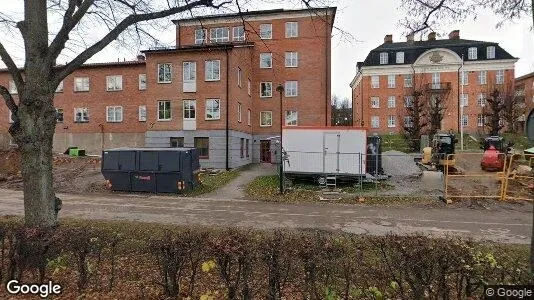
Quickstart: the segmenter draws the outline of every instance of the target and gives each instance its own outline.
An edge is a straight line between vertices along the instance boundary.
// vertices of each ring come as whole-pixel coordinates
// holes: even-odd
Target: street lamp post
[[[279,177],[279,182],[280,194],[282,195],[284,194],[283,179],[283,152],[282,154],[283,146],[283,124],[284,120],[283,115],[283,106],[282,95],[284,91],[284,88],[282,84],[279,84],[275,90],[279,92],[280,106],[280,156]]]

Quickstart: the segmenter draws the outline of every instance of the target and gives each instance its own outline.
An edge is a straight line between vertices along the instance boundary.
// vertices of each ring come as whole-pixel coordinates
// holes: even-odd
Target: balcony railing
[[[445,82],[441,83],[428,83],[426,88],[430,91],[447,91],[451,89],[451,83],[449,82]]]

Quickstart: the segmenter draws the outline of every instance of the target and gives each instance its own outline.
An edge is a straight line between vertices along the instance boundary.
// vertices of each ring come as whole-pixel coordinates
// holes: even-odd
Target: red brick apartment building
[[[447,39],[436,39],[436,33],[430,33],[427,40],[415,41],[413,35],[408,36],[406,42],[393,42],[393,35],[386,35],[383,44],[372,50],[364,61],[357,64],[357,72],[351,84],[352,92],[354,125],[368,126],[370,133],[401,133],[405,125],[410,126],[411,119],[407,114],[406,108],[412,100],[413,90],[423,92],[423,99],[430,101],[439,97],[445,107],[441,130],[459,132],[461,120],[467,133],[481,133],[484,129],[483,109],[490,91],[496,88],[503,91],[514,86],[514,65],[517,60],[496,43],[461,39],[459,30],[453,30]],[[460,102],[464,103],[464,113],[460,119]]]
[[[54,146],[60,151],[69,146],[84,147],[91,153],[99,153],[102,149],[121,146],[180,147],[198,147],[201,151],[202,167],[233,168],[253,162],[270,162],[275,143],[271,141],[280,135],[280,94],[276,89],[279,84],[284,87],[282,98],[283,126],[330,126],[330,75],[331,36],[336,7],[298,10],[271,10],[198,17],[176,21],[176,47],[149,49],[136,61],[85,65],[65,79],[58,89],[54,102],[59,115]],[[0,145],[6,146],[11,142],[7,133],[9,114],[5,106],[0,106]],[[0,83],[10,87],[10,75],[4,70],[0,75]]]
[[[526,121],[526,117],[531,110],[534,109],[534,72],[519,77],[515,79],[515,91],[517,96],[524,98],[525,102],[525,115],[521,116],[519,120],[519,128],[524,130]]]

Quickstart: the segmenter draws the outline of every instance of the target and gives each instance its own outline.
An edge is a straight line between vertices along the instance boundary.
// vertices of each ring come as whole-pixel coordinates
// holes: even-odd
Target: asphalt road
[[[286,204],[241,200],[208,199],[198,198],[181,198],[168,196],[115,194],[111,195],[87,195],[57,194],[63,201],[63,208],[59,216],[76,218],[157,222],[185,225],[189,224],[213,226],[234,226],[260,228],[314,228],[363,234],[382,235],[389,233],[402,234],[422,233],[435,236],[456,235],[500,242],[525,244],[530,243],[532,220],[531,205],[523,205],[495,207],[488,209],[477,209],[444,207],[432,208],[397,206],[393,207],[356,205],[343,205],[322,203],[314,204]],[[22,192],[0,189],[0,215],[23,215],[23,203]]]

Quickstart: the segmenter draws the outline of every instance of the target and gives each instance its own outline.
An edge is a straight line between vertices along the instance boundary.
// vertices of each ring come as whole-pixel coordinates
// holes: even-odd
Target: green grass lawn
[[[242,169],[234,169],[229,171],[221,171],[220,173],[213,175],[206,173],[201,173],[199,176],[201,184],[191,191],[185,194],[185,196],[197,196],[209,193],[214,191],[224,186],[240,175]]]

